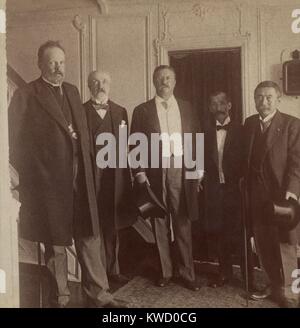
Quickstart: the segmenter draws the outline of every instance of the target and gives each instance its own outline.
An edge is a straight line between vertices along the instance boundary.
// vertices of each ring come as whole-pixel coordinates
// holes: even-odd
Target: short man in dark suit
[[[143,133],[148,139],[148,163],[145,163],[146,168],[141,167],[133,171],[136,183],[149,183],[152,190],[168,210],[169,215],[165,217],[152,219],[152,226],[155,237],[161,268],[161,273],[156,285],[163,287],[169,283],[173,274],[177,274],[182,282],[186,287],[195,291],[200,290],[196,279],[193,261],[191,226],[191,222],[198,219],[198,195],[197,191],[199,180],[187,179],[185,166],[176,169],[175,161],[183,162],[184,153],[182,137],[184,133],[195,134],[199,128],[192,109],[189,103],[175,98],[173,92],[176,82],[175,70],[171,66],[162,65],[155,69],[153,75],[153,81],[156,91],[156,97],[136,107],[133,114],[131,129],[131,133]],[[157,168],[151,167],[151,137],[153,133],[160,134],[165,133],[168,137],[175,133],[181,136],[179,143],[160,143],[159,156],[160,162]],[[173,262],[171,256],[171,236],[173,232],[175,256]],[[169,161],[170,167],[166,168],[162,167],[164,160]]]
[[[97,137],[100,137],[107,133],[113,136],[116,140],[115,149],[118,158],[120,144],[123,150],[126,155],[127,145],[128,118],[126,109],[120,106],[109,99],[111,80],[110,74],[102,71],[94,71],[89,74],[88,80],[88,84],[91,94],[91,99],[84,104],[86,111],[93,157],[93,161],[96,186],[96,193],[98,205],[100,222],[100,228],[103,234],[105,249],[104,255],[107,273],[109,280],[117,282],[128,282],[128,279],[120,273],[119,256],[119,230],[130,226],[135,222],[136,217],[130,210],[131,181],[129,167],[119,167],[117,159],[117,167],[99,167],[101,163],[96,163],[97,153],[105,146],[97,144]],[[122,137],[119,133],[123,128],[127,131]],[[119,138],[126,137],[123,143]]]
[[[98,307],[119,307],[125,305],[113,299],[112,295],[108,291],[109,287],[104,266],[99,256],[99,249],[101,242],[99,231],[98,213],[90,151],[87,121],[77,88],[73,85],[64,82],[65,70],[65,52],[62,46],[56,41],[48,41],[39,48],[38,55],[38,65],[41,71],[41,77],[15,92],[9,110],[10,158],[12,164],[19,173],[19,192],[21,205],[20,214],[20,234],[24,239],[45,243],[45,263],[51,274],[53,300],[58,307],[65,307],[69,301],[70,293],[67,282],[67,261],[66,246],[72,245],[72,238],[74,237],[77,254],[82,270],[82,286],[86,296]]]
[[[251,222],[256,246],[261,263],[270,281],[270,286],[264,293],[251,295],[255,300],[270,296],[283,307],[297,307],[298,295],[291,290],[294,279],[291,274],[297,267],[297,258],[296,251],[297,239],[296,228],[291,230],[279,227],[272,221],[272,217],[263,210],[268,201],[279,201],[285,199],[295,203],[298,199],[300,194],[300,120],[287,114],[282,113],[277,109],[281,93],[279,86],[272,81],[265,81],[258,84],[254,93],[257,114],[246,119],[244,128],[245,136],[245,179],[249,198]]]
[[[217,91],[210,96],[210,105],[209,109],[213,118],[212,122],[205,130],[205,177],[204,182],[205,204],[205,224],[209,242],[212,247],[215,248],[219,262],[219,275],[210,282],[210,287],[219,287],[224,285],[232,276],[232,256],[233,246],[237,246],[240,240],[240,203],[239,180],[242,174],[242,126],[238,123],[232,121],[229,115],[232,107],[231,101],[228,95],[222,91]]]

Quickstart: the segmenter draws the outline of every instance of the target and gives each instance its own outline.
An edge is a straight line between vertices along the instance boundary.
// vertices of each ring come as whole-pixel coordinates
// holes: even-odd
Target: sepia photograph
[[[186,309],[186,317],[174,312],[166,322],[197,322],[188,309],[252,308],[300,308],[300,2],[293,0],[0,0],[0,65],[1,69],[0,138],[0,308],[36,308],[175,309]],[[112,312],[102,318],[102,323],[117,323],[124,319],[127,324],[136,326],[139,318],[134,315],[123,318]],[[143,321],[156,320],[153,313]]]

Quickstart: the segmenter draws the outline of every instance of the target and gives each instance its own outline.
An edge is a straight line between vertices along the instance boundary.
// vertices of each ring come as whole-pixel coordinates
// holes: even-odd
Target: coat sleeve
[[[286,173],[287,172],[286,178],[287,177],[286,191],[290,192],[294,194],[299,198],[300,194],[300,120],[296,119],[292,121],[289,129],[288,140],[288,157]]]
[[[143,108],[141,107],[136,107],[134,110],[132,119],[130,132],[130,136],[135,133],[145,133],[143,122]],[[143,167],[133,168],[131,166],[133,176],[140,172],[144,172],[146,171]],[[130,145],[129,148],[130,153],[129,154],[129,165],[130,163],[130,157],[132,153],[132,152],[137,145]]]
[[[20,154],[21,148],[20,140],[21,138],[22,132],[24,132],[24,124],[26,116],[27,105],[28,97],[26,91],[21,89],[17,89],[14,94],[10,103],[8,110],[9,137],[9,149],[10,163],[17,171],[21,162]]]

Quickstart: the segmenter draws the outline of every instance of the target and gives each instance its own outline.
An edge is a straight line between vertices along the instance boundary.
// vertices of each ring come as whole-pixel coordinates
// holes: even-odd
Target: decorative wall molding
[[[78,15],[75,15],[72,22],[74,27],[79,33],[79,38],[80,58],[80,91],[82,99],[83,100],[87,99],[86,98],[86,58],[86,33],[87,27],[85,23],[82,20],[81,16],[77,14]]]
[[[107,1],[105,0],[96,0],[96,3],[99,9],[101,14],[103,14],[107,15],[108,13],[108,8]]]
[[[170,15],[168,9],[168,7],[164,4],[160,5],[159,6],[159,28],[162,24],[162,30],[159,29],[160,40],[163,42],[170,42],[174,39],[173,38],[170,34],[169,29],[169,21]]]
[[[81,17],[79,15],[75,15],[73,21],[72,21],[74,26],[78,31],[83,33],[84,35],[86,31],[86,26],[83,22]]]
[[[141,28],[144,32],[145,52],[143,52],[145,60],[144,73],[145,71],[145,82],[144,99],[149,100],[153,93],[152,79],[153,61],[153,47],[151,42],[152,38],[153,18],[153,7],[146,8],[137,8],[136,12],[134,10],[123,12],[125,11],[117,11],[106,16],[105,19],[108,22],[115,19],[128,19],[128,23],[130,26],[130,19],[143,19],[143,24],[141,24]],[[93,63],[93,69],[97,69],[97,68],[102,66],[100,59],[98,62],[97,44],[99,41],[97,38],[97,21],[100,21],[105,17],[101,16],[93,16],[90,18],[89,29],[90,34],[92,30],[92,36],[90,36],[90,59]],[[154,53],[156,57],[156,53],[154,52]]]
[[[97,64],[96,60],[97,56],[97,26],[96,19],[92,16],[90,14],[88,19],[89,21],[89,72],[93,71],[97,69]]]
[[[152,60],[151,43],[152,23],[152,15],[151,11],[148,11],[146,17],[145,15],[146,23],[145,21],[146,27],[146,36],[145,34],[146,42],[146,78],[145,76],[146,82],[146,99],[149,100],[152,94],[152,87],[153,89],[152,82]]]
[[[266,74],[266,55],[265,50],[266,52],[265,34],[265,32],[264,34],[265,28],[264,23],[265,25],[264,17],[262,17],[262,13],[261,8],[257,8],[257,47],[258,75],[258,81],[260,81],[265,80]]]
[[[203,21],[206,19],[211,12],[212,10],[212,8],[200,3],[199,3],[192,5],[192,12],[195,16],[199,17],[200,20]]]
[[[282,64],[286,61],[292,60],[293,58],[292,54],[297,48],[299,51],[299,47],[295,46],[296,47],[292,47],[283,49],[282,50],[280,54],[280,63]]]

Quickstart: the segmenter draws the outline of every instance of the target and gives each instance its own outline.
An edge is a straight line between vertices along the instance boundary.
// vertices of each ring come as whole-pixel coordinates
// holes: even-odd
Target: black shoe
[[[249,295],[249,299],[256,301],[258,301],[263,300],[272,296],[272,290],[268,287],[263,290],[264,291],[260,291],[250,292]]]
[[[113,274],[115,275],[110,275],[108,276],[108,280],[112,281],[113,282],[124,284],[129,282],[130,280],[129,278],[121,274]]]
[[[160,287],[167,287],[165,286],[169,285],[171,278],[160,278],[157,282],[157,286]]]
[[[181,283],[185,288],[186,288],[193,291],[199,291],[201,287],[200,283],[196,280],[191,281],[183,279],[182,278]]]
[[[56,301],[52,300],[50,302],[50,307],[57,308],[66,308],[70,300],[70,296],[59,296]]]
[[[108,303],[103,306],[103,308],[129,308],[129,303],[123,300],[118,299],[114,299],[112,300]]]
[[[212,288],[218,288],[223,286],[229,282],[229,278],[226,277],[222,275],[220,275],[214,278],[209,281],[208,286]]]

